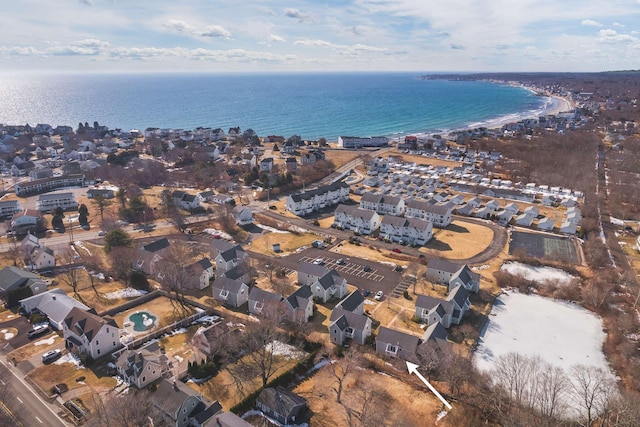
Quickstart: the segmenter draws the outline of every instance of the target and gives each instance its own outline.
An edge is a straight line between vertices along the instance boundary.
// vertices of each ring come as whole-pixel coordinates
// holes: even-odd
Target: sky
[[[490,71],[599,71],[640,69],[640,0],[317,0],[225,0],[2,0],[0,7],[0,73],[46,72],[233,72],[372,71],[471,72]]]

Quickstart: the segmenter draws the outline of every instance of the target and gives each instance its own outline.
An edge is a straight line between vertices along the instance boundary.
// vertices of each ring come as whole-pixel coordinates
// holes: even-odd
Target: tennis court
[[[564,237],[516,231],[511,233],[511,238],[509,248],[510,256],[519,250],[524,250],[528,256],[536,258],[546,258],[575,264],[579,262],[574,242],[568,238]]]

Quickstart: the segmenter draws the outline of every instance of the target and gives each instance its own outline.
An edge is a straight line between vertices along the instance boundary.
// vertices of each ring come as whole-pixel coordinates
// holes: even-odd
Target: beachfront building
[[[338,139],[338,146],[344,148],[350,148],[373,147],[382,147],[388,145],[388,138],[383,136],[365,137],[341,136]]]
[[[423,200],[411,199],[406,206],[406,216],[430,221],[435,227],[444,228],[451,224],[452,218],[453,206],[449,205],[435,205]]]
[[[311,213],[339,203],[348,201],[350,188],[349,185],[343,182],[336,182],[336,183],[299,193],[296,193],[288,196],[285,203],[285,209],[297,215],[303,216]]]
[[[63,210],[77,209],[78,205],[75,199],[74,194],[70,192],[62,193],[45,194],[40,196],[36,204],[36,209],[40,211],[50,211],[60,206]]]
[[[75,186],[83,187],[85,184],[85,174],[72,174],[56,177],[54,177],[22,182],[15,184],[15,194],[19,196],[24,196],[53,190],[53,189],[65,187],[77,187]]]

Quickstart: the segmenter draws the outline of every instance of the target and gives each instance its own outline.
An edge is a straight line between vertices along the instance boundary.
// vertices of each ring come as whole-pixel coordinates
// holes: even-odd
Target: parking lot
[[[383,280],[385,276],[381,274],[379,274],[375,264],[367,263],[366,260],[349,258],[337,258],[333,256],[322,256],[315,258],[307,256],[300,257],[301,262],[313,263],[317,260],[322,260],[324,266],[330,269],[334,269],[340,273],[363,278],[370,281],[379,282]],[[371,270],[365,271],[366,266]],[[341,265],[338,260],[343,260]]]

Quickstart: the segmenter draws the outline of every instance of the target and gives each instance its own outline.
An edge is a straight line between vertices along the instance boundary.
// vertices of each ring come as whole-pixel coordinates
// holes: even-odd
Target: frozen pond
[[[509,262],[501,265],[501,270],[506,271],[511,274],[521,276],[528,280],[530,280],[540,284],[546,281],[558,282],[560,284],[567,284],[575,277],[570,274],[562,270],[555,268],[543,266],[538,267],[516,262]]]
[[[491,312],[488,324],[479,340],[479,346],[474,358],[477,368],[486,371],[493,369],[498,358],[510,352],[514,352],[529,356],[539,355],[546,362],[570,372],[571,367],[578,364],[589,365],[609,370],[608,364],[601,349],[606,336],[601,319],[587,310],[575,304],[550,299],[534,295],[528,295],[512,292],[497,299]]]

